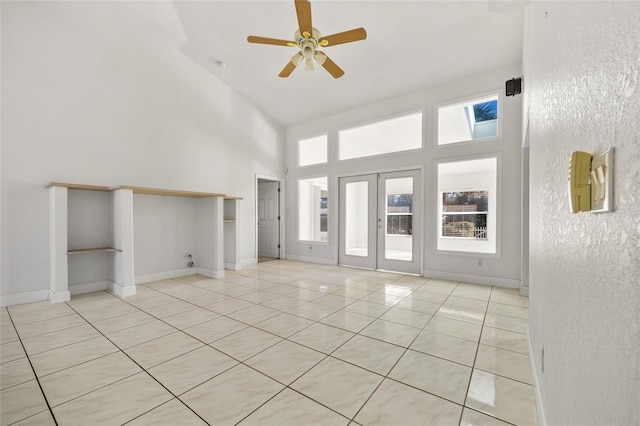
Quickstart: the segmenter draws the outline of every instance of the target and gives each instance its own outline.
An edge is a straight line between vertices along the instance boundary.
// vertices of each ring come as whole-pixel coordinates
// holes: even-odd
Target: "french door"
[[[420,170],[407,171],[372,174],[340,178],[339,264],[343,265],[419,274],[420,268],[421,225],[422,221],[420,205],[421,199]]]

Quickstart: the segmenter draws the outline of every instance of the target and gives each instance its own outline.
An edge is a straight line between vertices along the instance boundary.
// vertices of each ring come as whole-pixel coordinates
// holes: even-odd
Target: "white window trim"
[[[433,193],[438,198],[434,204],[432,209],[433,217],[437,219],[433,225],[435,228],[435,236],[432,248],[434,254],[441,255],[448,255],[468,257],[497,258],[501,258],[502,227],[501,223],[502,217],[502,153],[497,152],[478,155],[459,157],[452,157],[441,159],[434,161],[433,176]],[[441,204],[438,177],[438,168],[439,164],[444,163],[458,162],[484,159],[495,158],[497,163],[495,197],[496,200],[495,217],[496,248],[494,253],[475,252],[452,250],[445,250],[437,248],[441,233],[440,216]],[[460,188],[461,191],[478,189],[467,187],[466,189]],[[491,190],[488,195],[491,197]]]

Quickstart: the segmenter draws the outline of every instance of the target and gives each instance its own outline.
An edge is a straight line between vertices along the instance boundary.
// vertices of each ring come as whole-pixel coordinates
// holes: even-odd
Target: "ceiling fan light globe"
[[[294,65],[298,66],[302,60],[303,58],[303,56],[301,52],[297,52],[294,56],[291,57],[291,61]]]
[[[320,51],[316,51],[318,52],[315,52],[314,57],[318,64],[322,66],[326,60],[327,56],[327,55]]]
[[[305,62],[305,71],[314,71],[314,68],[312,60],[309,58],[307,58]]]

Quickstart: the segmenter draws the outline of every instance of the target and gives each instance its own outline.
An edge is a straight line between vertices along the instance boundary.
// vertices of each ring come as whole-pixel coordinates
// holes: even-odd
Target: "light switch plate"
[[[614,212],[613,191],[613,186],[614,182],[613,175],[614,171],[613,164],[613,160],[614,148],[611,148],[601,153],[597,153],[593,155],[591,167],[591,213]]]

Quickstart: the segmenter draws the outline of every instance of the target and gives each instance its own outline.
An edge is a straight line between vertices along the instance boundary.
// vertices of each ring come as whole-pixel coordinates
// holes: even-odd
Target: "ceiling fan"
[[[280,77],[288,77],[304,58],[306,71],[314,70],[313,58],[335,78],[341,77],[345,72],[323,52],[316,48],[321,47],[327,47],[366,39],[366,32],[364,28],[359,28],[323,37],[316,28],[312,27],[311,4],[309,0],[294,0],[295,4],[299,30],[294,33],[294,41],[292,41],[248,35],[247,42],[254,43],[298,47],[299,51],[292,57],[290,61],[279,74]]]

